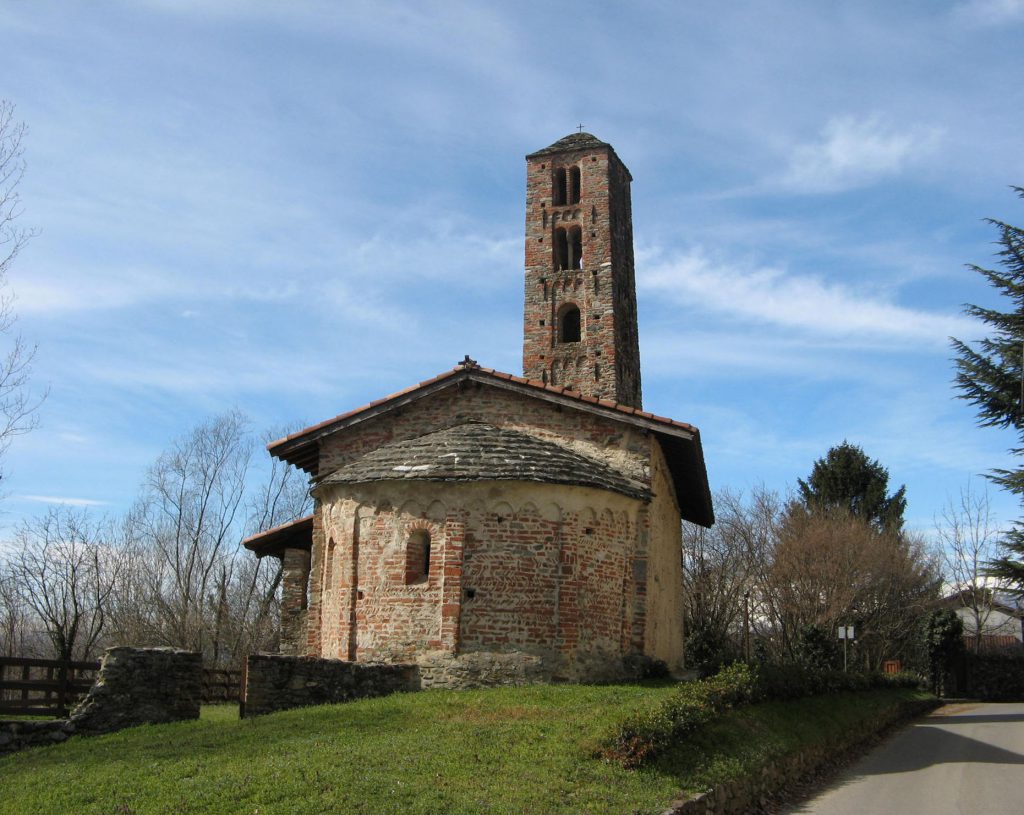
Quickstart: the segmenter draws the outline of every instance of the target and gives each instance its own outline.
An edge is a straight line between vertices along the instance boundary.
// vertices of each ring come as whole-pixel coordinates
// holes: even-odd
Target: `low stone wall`
[[[168,648],[145,648],[115,647],[106,649],[96,681],[87,696],[71,713],[70,720],[76,733],[91,734],[106,733],[141,724],[154,724],[199,718],[203,675],[201,654]]]
[[[48,745],[65,741],[68,737],[74,733],[74,727],[66,720],[61,719],[45,721],[0,721],[0,755],[32,747]]]
[[[661,815],[741,815],[753,811],[760,811],[766,802],[778,796],[794,784],[828,766],[842,756],[890,727],[918,716],[934,708],[940,703],[936,700],[927,700],[919,702],[903,704],[865,721],[845,734],[841,742],[819,745],[781,759],[776,760],[763,767],[755,777],[736,780],[719,786],[695,797],[676,801]]]
[[[447,653],[427,654],[417,660],[421,688],[451,688],[464,689],[481,687],[522,685],[550,681],[550,674],[541,657],[524,653],[470,652],[454,656]]]
[[[243,700],[240,712],[244,718],[297,707],[350,701],[354,699],[386,695],[394,692],[418,690],[420,685],[417,667],[413,665],[397,664],[393,665],[357,663],[297,656],[256,654],[248,657]]]

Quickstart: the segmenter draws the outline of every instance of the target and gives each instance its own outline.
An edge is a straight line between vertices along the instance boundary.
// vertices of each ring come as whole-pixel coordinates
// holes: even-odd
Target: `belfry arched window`
[[[556,270],[582,269],[582,231],[579,225],[555,228],[553,244],[554,264]]]
[[[575,304],[569,303],[562,307],[559,313],[558,326],[558,343],[564,343],[581,342],[581,316],[579,308]]]
[[[578,166],[556,168],[553,170],[552,199],[552,206],[559,206],[576,204],[580,202],[581,179],[581,172]]]

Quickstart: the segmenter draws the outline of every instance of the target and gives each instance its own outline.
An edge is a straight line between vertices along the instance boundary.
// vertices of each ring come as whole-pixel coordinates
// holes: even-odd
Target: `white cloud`
[[[838,340],[859,345],[884,345],[894,343],[945,348],[949,336],[970,336],[976,327],[973,322],[961,317],[908,308],[815,276],[787,274],[783,269],[712,262],[697,248],[684,255],[653,265],[639,279],[639,284],[661,296],[740,319],[751,319],[808,334],[817,339]]]
[[[802,193],[830,193],[865,186],[884,177],[896,175],[934,151],[943,135],[939,129],[921,126],[900,130],[891,127],[881,117],[875,116],[859,119],[851,115],[831,118],[823,129],[819,140],[795,146],[790,158],[789,167],[778,181],[785,189]]]
[[[57,504],[78,507],[104,506],[107,502],[98,500],[70,497],[64,497],[40,495],[24,495],[18,497],[22,500],[39,503],[53,504]]]
[[[1019,20],[1024,20],[1024,0],[967,0],[953,8],[954,19],[958,22],[978,26],[998,25]]]

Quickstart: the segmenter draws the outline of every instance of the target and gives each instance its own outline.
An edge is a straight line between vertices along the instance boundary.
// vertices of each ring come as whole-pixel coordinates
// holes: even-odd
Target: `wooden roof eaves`
[[[251,551],[259,558],[269,555],[281,557],[285,548],[307,549],[311,547],[314,516],[311,514],[277,526],[246,538],[241,542],[243,547]]]

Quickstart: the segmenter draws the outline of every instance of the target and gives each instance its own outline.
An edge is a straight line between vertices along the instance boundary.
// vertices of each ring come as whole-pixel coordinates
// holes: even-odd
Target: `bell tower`
[[[641,390],[630,192],[631,174],[609,145],[582,131],[565,137],[548,147],[527,156],[524,341],[523,376],[640,409]]]

